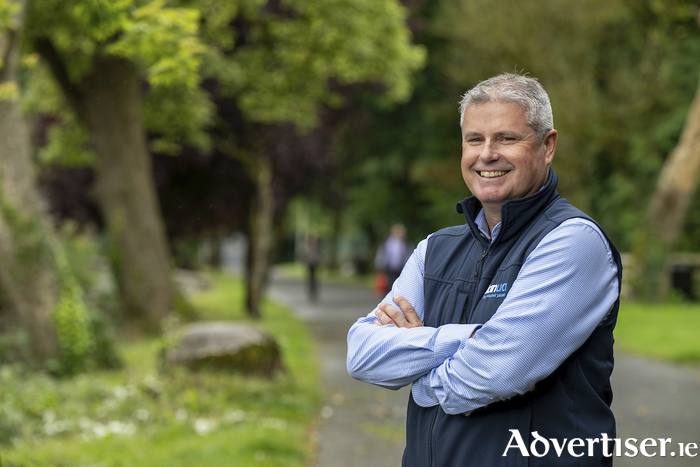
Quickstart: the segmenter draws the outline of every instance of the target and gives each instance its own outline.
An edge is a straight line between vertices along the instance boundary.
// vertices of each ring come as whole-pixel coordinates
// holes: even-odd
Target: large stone
[[[180,334],[177,344],[166,350],[164,355],[166,366],[181,365],[195,371],[204,369],[229,372],[233,373],[238,372],[248,375],[257,375],[269,377],[277,370],[283,370],[279,346],[272,336],[255,326],[236,323],[218,322],[198,322],[185,325]]]

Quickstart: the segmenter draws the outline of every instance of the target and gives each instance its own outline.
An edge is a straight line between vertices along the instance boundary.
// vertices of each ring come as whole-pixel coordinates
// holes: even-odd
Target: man
[[[557,175],[550,167],[558,140],[548,96],[536,79],[505,73],[482,82],[465,94],[460,104],[462,136],[462,175],[473,196],[460,201],[456,209],[466,217],[466,224],[440,230],[419,243],[392,290],[373,312],[355,322],[348,335],[347,369],[354,378],[393,389],[412,383],[403,467],[524,466],[596,466],[612,464],[608,443],[600,438],[615,438],[615,422],[610,406],[612,395],[609,378],[613,367],[613,330],[618,312],[621,266],[619,254],[598,225],[556,193]]]
[[[404,266],[412,253],[413,247],[408,241],[406,229],[403,224],[394,224],[391,228],[389,237],[385,241],[378,249],[375,259],[375,269],[379,272],[386,274],[386,286],[382,293],[384,294],[388,293],[394,283],[399,276]]]

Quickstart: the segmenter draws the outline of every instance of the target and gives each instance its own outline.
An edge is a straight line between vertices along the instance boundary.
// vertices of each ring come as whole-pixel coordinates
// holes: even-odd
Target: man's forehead
[[[526,109],[517,103],[511,102],[489,101],[490,102],[474,103],[465,108],[465,119],[468,114],[481,113],[485,111],[499,114],[525,117]]]
[[[503,131],[509,129],[521,131],[524,124],[530,129],[535,130],[527,123],[526,110],[518,104],[512,103],[489,102],[489,103],[469,105],[465,110],[462,126],[462,133],[467,133],[498,130]],[[488,124],[488,128],[484,126]]]

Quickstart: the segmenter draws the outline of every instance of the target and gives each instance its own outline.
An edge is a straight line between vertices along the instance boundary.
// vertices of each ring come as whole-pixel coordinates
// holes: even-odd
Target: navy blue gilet
[[[610,376],[613,366],[613,333],[619,306],[619,297],[613,309],[586,342],[545,379],[537,383],[534,391],[478,409],[469,415],[448,415],[438,406],[427,408],[419,407],[410,397],[408,410],[406,444],[402,467],[442,467],[599,466],[612,465],[612,459],[603,457],[600,443],[595,444],[594,456],[571,457],[565,449],[560,458],[552,448],[545,457],[524,457],[517,448],[508,449],[507,456],[502,457],[512,437],[511,429],[518,429],[529,450],[534,430],[545,439],[600,438],[604,432],[611,438],[615,438],[615,421],[610,406],[612,399]],[[557,176],[551,168],[544,188],[532,195],[503,203],[501,211],[501,230],[491,245],[482,236],[473,221],[482,205],[473,197],[464,199],[457,206],[458,211],[466,216],[467,224],[439,230],[429,238],[425,262],[424,290],[425,298],[425,325],[435,327],[450,323],[485,323],[497,311],[528,255],[549,232],[567,219],[576,218],[592,219],[560,197],[556,190]],[[505,284],[505,293],[499,293],[487,300],[481,300],[490,284]],[[608,238],[618,270],[618,284],[621,284],[622,267],[619,254]],[[574,452],[587,451],[587,446]]]

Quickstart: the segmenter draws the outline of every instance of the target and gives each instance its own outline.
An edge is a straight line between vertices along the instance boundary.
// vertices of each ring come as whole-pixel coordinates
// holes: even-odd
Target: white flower
[[[204,436],[215,430],[218,426],[218,422],[213,419],[205,419],[202,418],[195,420],[193,428],[198,435]]]
[[[107,428],[102,424],[100,423],[92,423],[91,427],[91,431],[94,436],[99,439],[104,437],[107,436],[108,432]]]
[[[43,413],[43,421],[46,423],[50,423],[56,420],[56,416],[55,412],[51,410],[48,410]]]
[[[81,417],[78,422],[79,426],[82,431],[87,431],[91,429],[93,423],[89,418],[85,417]]]
[[[72,424],[70,421],[62,420],[54,420],[49,422],[45,423],[44,427],[44,431],[48,436],[52,436],[67,431],[71,428]]]
[[[188,413],[186,409],[182,408],[181,408],[176,411],[175,416],[177,421],[180,422],[184,422],[188,417]]]
[[[125,386],[115,386],[113,390],[116,398],[120,400],[123,400],[135,393],[135,387],[132,385],[127,385]]]
[[[138,420],[143,421],[148,421],[151,417],[149,412],[145,409],[142,408],[135,411],[135,416]]]
[[[246,417],[246,413],[244,411],[240,410],[228,410],[224,416],[224,420],[231,423],[238,423],[244,421]]]
[[[131,436],[136,433],[136,428],[134,424],[129,422],[114,421],[110,421],[107,426],[107,431],[113,434],[127,436]]]

